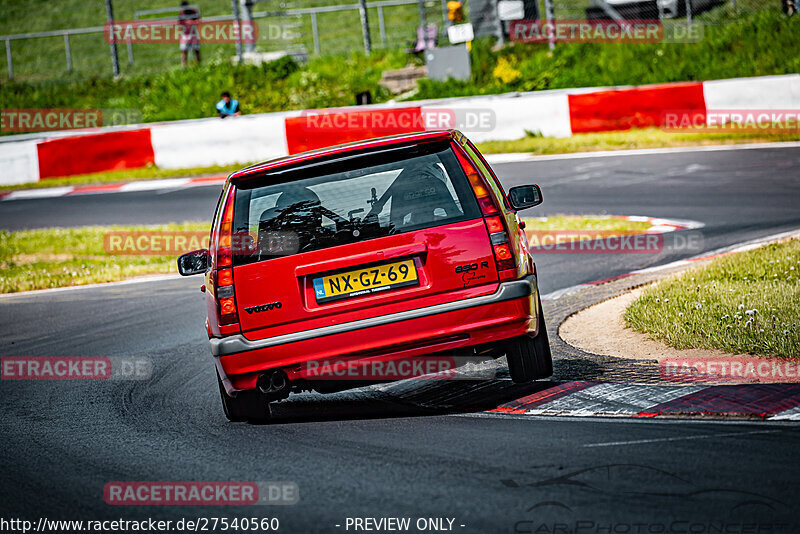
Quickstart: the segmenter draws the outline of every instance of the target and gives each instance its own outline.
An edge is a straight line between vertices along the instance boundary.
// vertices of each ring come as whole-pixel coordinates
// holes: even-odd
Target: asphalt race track
[[[278,405],[276,425],[228,424],[222,413],[203,324],[204,310],[199,277],[0,297],[0,332],[3,356],[138,356],[153,360],[153,377],[145,381],[0,382],[3,487],[14,490],[0,498],[3,517],[70,519],[241,517],[278,517],[281,533],[344,532],[347,517],[451,517],[456,532],[626,533],[691,532],[800,532],[797,449],[800,442],[800,427],[772,422],[513,417],[480,413],[501,403],[547,387],[547,382],[515,387],[507,380],[489,393],[480,384],[465,382],[462,388],[475,393],[465,406],[422,407],[378,387],[324,396],[304,393]],[[702,246],[653,254],[539,255],[540,290],[544,293],[800,227],[800,148],[783,148],[578,158],[494,166],[507,187],[533,181],[542,186],[546,202],[530,216],[560,213],[642,215],[702,221]],[[151,223],[209,219],[218,195],[217,186],[190,189],[0,202],[0,229],[116,223]],[[300,501],[297,505],[236,507],[110,506],[103,501],[103,486],[110,481],[193,481],[293,481],[300,487]]]

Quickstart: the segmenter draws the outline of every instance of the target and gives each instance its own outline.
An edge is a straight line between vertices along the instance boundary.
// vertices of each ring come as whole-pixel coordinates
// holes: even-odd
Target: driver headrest
[[[286,208],[298,204],[302,204],[302,207],[316,207],[320,205],[320,199],[315,193],[306,187],[296,188],[288,189],[279,196],[276,202],[276,208]]]

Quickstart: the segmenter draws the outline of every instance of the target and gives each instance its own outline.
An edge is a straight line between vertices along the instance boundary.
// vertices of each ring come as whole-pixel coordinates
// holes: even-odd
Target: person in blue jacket
[[[221,100],[215,105],[220,118],[224,118],[230,116],[240,116],[241,112],[238,100],[232,99],[229,92],[226,91],[221,93]]]

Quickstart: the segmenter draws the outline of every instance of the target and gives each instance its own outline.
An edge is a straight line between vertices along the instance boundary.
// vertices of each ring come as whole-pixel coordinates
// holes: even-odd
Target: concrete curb
[[[800,383],[712,385],[698,383],[668,384],[661,380],[657,361],[625,359],[592,354],[567,344],[560,336],[551,334],[550,341],[555,357],[554,386],[506,403],[486,412],[493,415],[552,415],[582,417],[591,416],[652,418],[657,417],[709,417],[766,419],[780,421],[800,421]],[[585,308],[681,271],[698,262],[759,247],[772,242],[800,236],[800,230],[793,230],[726,247],[692,258],[563,289],[542,296],[547,322],[558,327],[570,316]]]

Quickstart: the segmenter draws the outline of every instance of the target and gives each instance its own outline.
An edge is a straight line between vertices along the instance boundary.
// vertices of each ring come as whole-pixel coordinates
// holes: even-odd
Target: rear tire
[[[241,391],[234,397],[230,397],[227,393],[219,377],[217,375],[219,388],[224,414],[229,421],[236,422],[246,421],[253,422],[267,422],[271,417],[271,411],[269,403],[263,397],[258,390],[246,391]]]
[[[550,377],[553,373],[552,356],[543,313],[540,301],[538,301],[539,306],[538,327],[538,332],[535,338],[523,336],[510,340],[507,345],[506,352],[510,376],[515,383],[523,383],[538,379]]]

